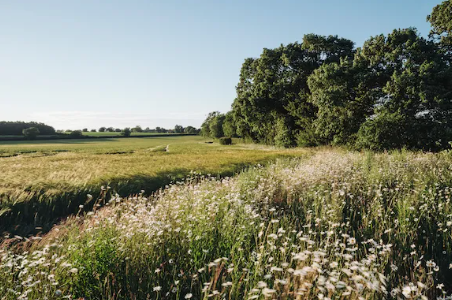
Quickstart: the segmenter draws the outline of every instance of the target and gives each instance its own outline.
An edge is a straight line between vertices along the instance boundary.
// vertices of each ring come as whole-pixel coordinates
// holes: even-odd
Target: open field
[[[83,132],[83,135],[86,136],[93,136],[97,137],[102,136],[119,136],[122,134],[119,132]],[[131,136],[141,136],[158,135],[170,135],[170,133],[158,133],[140,132],[133,132],[132,131]]]
[[[192,171],[217,175],[231,175],[249,165],[266,162],[278,157],[303,155],[308,151],[300,149],[286,150],[264,147],[260,148],[249,145],[221,146],[217,143],[211,144],[204,143],[205,139],[197,136],[165,137],[89,140],[73,140],[0,142],[0,229],[23,224],[32,228],[36,226],[49,228],[56,219],[78,211],[79,205],[85,205],[88,210],[94,203],[87,200],[87,194],[98,195],[106,192],[101,190],[101,186],[110,187],[108,194],[118,193],[123,196],[143,190],[149,193],[175,180],[185,177]],[[23,226],[16,228],[19,232]]]
[[[270,165],[250,169],[234,177],[221,180],[191,176],[183,183],[176,183],[152,196],[137,195],[129,198],[116,197],[95,211],[79,215],[56,227],[47,235],[21,244],[21,248],[0,250],[0,298],[15,299],[20,297],[58,299],[62,297],[93,299],[404,299],[433,299],[452,292],[452,209],[450,201],[452,190],[451,153],[430,154],[399,152],[388,154],[354,153],[336,150],[317,149],[300,158],[280,160]],[[20,241],[22,237],[13,237],[8,243]],[[248,151],[236,145],[234,151]],[[216,145],[210,145],[219,151],[224,150]]]

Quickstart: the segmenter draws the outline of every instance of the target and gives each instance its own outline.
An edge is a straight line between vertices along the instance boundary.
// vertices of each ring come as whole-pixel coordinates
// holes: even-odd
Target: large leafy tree
[[[381,148],[385,140],[391,140],[390,147],[400,147],[404,146],[416,148],[432,149],[444,147],[450,137],[450,127],[451,91],[450,87],[451,79],[450,68],[439,50],[438,45],[433,42],[420,37],[414,28],[395,30],[386,37],[380,36],[370,39],[358,54],[355,60],[360,63],[367,62],[368,71],[375,79],[375,86],[370,89],[373,94],[373,114],[367,118],[360,133],[360,146],[375,148]],[[388,128],[384,133],[381,128]],[[376,139],[377,131],[380,138]],[[398,131],[397,137],[393,134]],[[388,124],[383,123],[387,120]]]
[[[432,12],[428,17],[427,15],[427,20],[431,23],[432,27],[430,32],[430,36],[440,40],[442,46],[446,48],[449,53],[452,49],[452,0],[447,0],[438,5],[434,7]]]
[[[315,139],[307,142],[314,143],[353,144],[354,140],[362,122],[369,116],[372,110],[372,97],[369,97],[368,89],[369,87],[363,79],[363,69],[359,66],[354,66],[352,61],[345,59],[338,63],[326,64],[318,69],[310,76],[308,81],[311,92],[310,100],[317,108],[316,119],[312,122],[313,134],[308,137]]]
[[[250,58],[245,60],[241,70],[239,83],[237,87],[237,95],[232,108],[237,127],[237,133],[242,136],[251,138],[255,141],[274,145],[281,135],[278,131],[283,126],[275,126],[276,123],[282,124],[289,129],[284,135],[293,145],[296,132],[306,130],[315,116],[316,107],[307,100],[310,93],[307,81],[310,74],[321,65],[335,61],[339,61],[341,57],[350,57],[353,52],[353,42],[333,36],[326,37],[314,35],[305,35],[303,43],[293,43],[273,49],[264,49],[259,58],[255,59]]]
[[[429,39],[422,38],[414,28],[395,30],[387,35],[377,35],[366,41],[362,48],[355,49],[352,41],[334,36],[305,35],[301,43],[293,43],[273,49],[264,49],[259,58],[247,58],[241,68],[239,82],[236,87],[237,96],[233,103],[231,112],[219,119],[219,113],[208,116],[203,126],[205,134],[212,136],[213,128],[222,129],[227,134],[234,132],[239,136],[258,142],[283,146],[300,145],[327,144],[345,144],[361,148],[384,149],[405,147],[430,150],[445,149],[452,137],[452,0],[448,0],[435,7],[427,19],[433,24]]]

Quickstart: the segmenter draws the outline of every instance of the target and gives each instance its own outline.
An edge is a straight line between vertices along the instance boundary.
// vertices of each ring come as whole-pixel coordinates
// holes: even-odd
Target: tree
[[[362,76],[360,67],[353,65],[352,61],[345,59],[338,63],[326,64],[315,70],[308,80],[309,88],[311,92],[309,101],[314,104],[317,109],[316,117],[312,123],[311,131],[304,135],[303,141],[299,139],[298,143],[308,145],[319,144],[353,144],[360,126],[373,111],[374,99],[368,95],[368,88],[365,84],[365,76]]]
[[[124,128],[121,133],[122,136],[129,137],[131,134],[131,129],[127,127],[128,128]]]
[[[116,132],[121,132],[121,129],[120,128],[116,128],[115,131]]]
[[[235,137],[237,136],[236,132],[237,130],[235,124],[235,123],[232,112],[229,112],[225,114],[225,117],[223,123],[223,132],[226,137]]]
[[[211,134],[211,130],[210,125],[213,120],[219,115],[220,115],[220,112],[217,111],[209,113],[205,120],[201,126],[201,135],[205,137],[212,137]]]
[[[96,132],[98,130],[94,129],[91,129],[90,132]]]
[[[109,132],[113,132],[116,130],[112,127],[109,127],[105,129],[107,130],[105,131]]]
[[[184,127],[180,125],[175,125],[174,132],[177,133],[183,133],[184,131]]]
[[[222,114],[218,114],[217,116],[213,118],[209,125],[210,133],[210,137],[215,138],[219,138],[224,136],[223,128],[223,124],[225,116]]]
[[[106,131],[106,127],[100,127],[99,130],[99,132],[105,132]]]
[[[374,83],[372,88],[367,87],[373,97],[372,112],[363,125],[364,129],[360,131],[358,139],[369,144],[372,140],[382,144],[386,141],[385,134],[379,134],[380,138],[362,136],[368,134],[375,134],[377,125],[384,128],[388,128],[386,132],[396,132],[405,131],[389,145],[398,148],[404,147],[430,150],[434,150],[446,147],[448,142],[451,138],[451,122],[452,96],[450,90],[452,79],[451,69],[440,50],[439,45],[420,37],[414,28],[395,30],[386,37],[380,36],[367,41],[354,62],[367,64],[367,70],[373,70]],[[370,148],[377,148],[381,145],[371,145]],[[384,124],[385,120],[389,124]]]
[[[83,128],[82,132],[88,132],[88,128]]]
[[[79,138],[83,137],[83,134],[81,130],[76,130],[72,131],[69,135],[73,138]]]
[[[35,127],[28,127],[30,128],[23,129],[23,131],[22,132],[25,137],[26,138],[31,140],[36,138],[40,133],[39,129]]]
[[[138,125],[134,127],[130,130],[133,132],[143,132],[142,128],[140,128],[142,127]]]
[[[429,36],[440,40],[441,45],[449,52],[452,50],[452,0],[447,0],[438,5],[434,7],[432,13],[427,16],[427,21],[431,23],[432,27]]]
[[[198,134],[198,130],[192,126],[188,126],[184,128],[184,133],[191,134]]]
[[[37,128],[39,130],[41,135],[52,135],[56,133],[55,129],[52,127],[48,125],[42,123],[34,122],[21,122],[17,121],[13,122],[9,121],[0,121],[0,135],[22,135],[24,129],[29,129],[27,128],[33,127]]]
[[[312,72],[324,64],[339,62],[341,58],[352,57],[354,53],[352,41],[334,36],[322,36],[312,34],[304,36],[303,43],[293,43],[273,49],[264,49],[259,58],[249,58],[243,63],[237,88],[237,96],[232,106],[232,112],[237,135],[244,137],[248,137],[255,141],[274,145],[277,132],[275,125],[283,117],[283,123],[292,128],[291,132],[304,131],[311,126],[316,114],[316,108],[309,100],[310,92],[307,81]],[[295,143],[295,135],[291,133],[291,143]]]

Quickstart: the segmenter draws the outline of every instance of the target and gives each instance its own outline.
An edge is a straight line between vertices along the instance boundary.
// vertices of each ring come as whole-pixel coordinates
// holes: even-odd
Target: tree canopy
[[[259,58],[246,58],[242,66],[231,111],[225,114],[218,112],[209,113],[202,127],[202,134],[209,137],[236,136],[262,143],[283,146],[328,144],[380,150],[405,147],[414,149],[437,150],[447,148],[452,138],[452,59],[452,1],[445,1],[434,8],[427,18],[433,26],[429,38],[421,37],[415,28],[398,29],[388,34],[370,37],[361,47],[355,49],[353,41],[335,36],[305,35],[301,43],[297,42],[271,49],[264,48]]]
[[[48,125],[42,123],[34,122],[23,122],[15,121],[17,122],[5,121],[0,121],[0,135],[21,135],[23,134],[23,130],[32,127],[37,129],[41,135],[51,135],[56,134],[56,132],[54,128]]]

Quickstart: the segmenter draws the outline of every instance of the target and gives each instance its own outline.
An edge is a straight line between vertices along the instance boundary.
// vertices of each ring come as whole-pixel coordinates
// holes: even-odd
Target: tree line
[[[415,28],[397,29],[386,35],[381,34],[368,39],[362,47],[355,49],[353,41],[336,36],[304,35],[302,42],[296,42],[273,49],[264,49],[259,58],[246,58],[242,66],[236,90],[237,95],[230,111],[225,114],[213,112],[208,115],[201,128],[202,135],[211,137],[236,136],[256,142],[287,147],[299,145],[346,145],[355,148],[365,148],[377,150],[407,147],[413,149],[436,150],[447,148],[452,140],[452,1],[448,0],[435,7],[427,19],[433,26],[428,38],[421,37]]]
[[[127,127],[123,129],[110,127],[100,127],[98,130],[85,128],[81,130],[56,130],[52,127],[43,123],[33,122],[9,121],[0,121],[0,135],[8,136],[11,135],[22,135],[29,139],[33,139],[40,135],[54,135],[52,136],[63,134],[75,138],[83,137],[83,132],[116,132],[124,136],[130,136],[132,132],[155,133],[176,133],[195,134],[199,134],[200,130],[192,126],[183,127],[182,125],[175,125],[174,129],[166,129],[162,127],[156,127],[154,130],[147,127],[143,130],[141,126],[136,126],[132,128]]]
[[[5,121],[0,121],[0,135],[22,135],[24,130],[28,128],[32,127],[36,128],[39,132],[40,134],[45,135],[53,135],[56,133],[55,129],[51,126],[41,123],[35,122]]]

